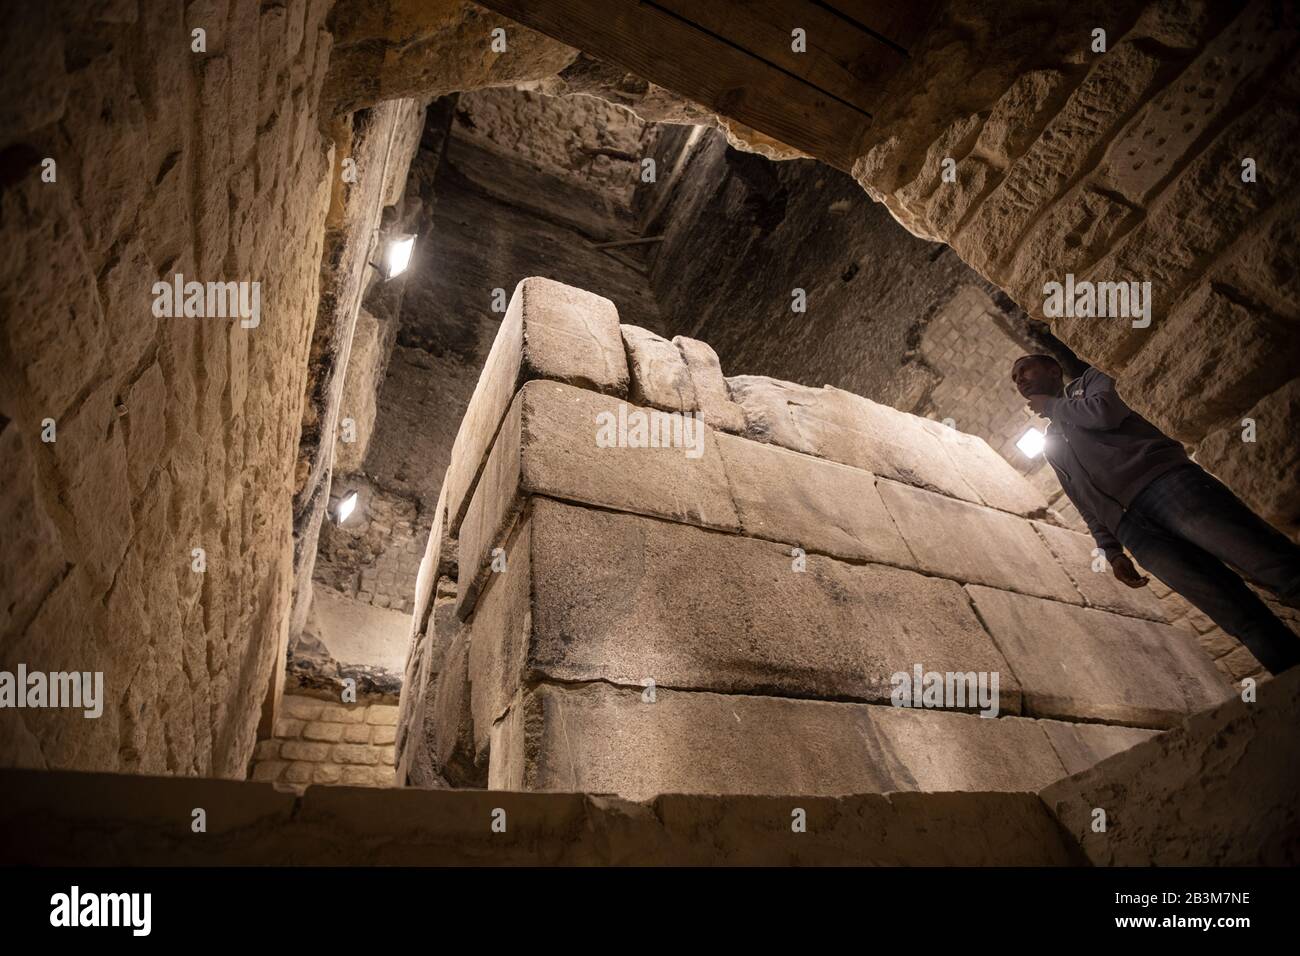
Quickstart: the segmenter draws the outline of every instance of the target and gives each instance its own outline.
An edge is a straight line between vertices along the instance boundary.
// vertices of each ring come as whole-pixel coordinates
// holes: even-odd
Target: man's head
[[[1063,371],[1058,362],[1049,355],[1041,354],[1022,355],[1014,362],[1011,373],[1012,381],[1022,396],[1027,398],[1032,395],[1059,396],[1063,389]]]

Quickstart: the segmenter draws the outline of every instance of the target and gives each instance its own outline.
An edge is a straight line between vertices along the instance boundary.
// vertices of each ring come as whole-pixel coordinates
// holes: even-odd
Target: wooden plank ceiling
[[[883,100],[887,81],[907,62],[908,52],[924,31],[936,0],[592,0],[475,0],[481,4],[532,29],[577,48],[846,171],[857,157],[859,142]],[[792,30],[806,31],[806,52],[792,51]]]

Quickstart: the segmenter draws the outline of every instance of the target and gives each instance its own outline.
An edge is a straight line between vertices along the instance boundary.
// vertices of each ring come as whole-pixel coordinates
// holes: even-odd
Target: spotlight
[[[405,271],[409,265],[413,250],[413,246],[417,237],[413,234],[402,234],[394,236],[389,239],[385,250],[383,266],[376,266],[387,281],[391,280]]]
[[[1029,458],[1035,457],[1041,453],[1045,444],[1045,434],[1038,428],[1031,425],[1016,443],[1016,447]]]
[[[357,491],[352,491],[344,496],[339,503],[336,509],[336,523],[341,524],[352,514],[355,509],[359,499],[359,495]]]

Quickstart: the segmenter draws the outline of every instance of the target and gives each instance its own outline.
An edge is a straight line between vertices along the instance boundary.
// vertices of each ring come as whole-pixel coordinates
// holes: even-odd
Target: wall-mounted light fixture
[[[371,263],[383,276],[385,280],[391,280],[405,271],[409,265],[412,255],[414,242],[417,238],[415,234],[400,234],[389,237],[385,246],[382,265]]]
[[[356,491],[351,491],[343,496],[336,507],[335,512],[335,519],[337,524],[342,524],[354,512],[359,500],[359,493]]]
[[[1041,453],[1045,445],[1045,434],[1038,427],[1030,426],[1016,443],[1016,447],[1029,458],[1035,457]]]

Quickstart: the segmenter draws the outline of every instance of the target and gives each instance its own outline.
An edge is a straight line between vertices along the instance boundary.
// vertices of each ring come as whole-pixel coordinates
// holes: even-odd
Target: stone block
[[[254,760],[260,761],[273,759],[279,756],[281,741],[276,739],[266,739],[258,742],[254,751]]]
[[[343,740],[346,743],[359,744],[365,744],[370,742],[371,731],[370,727],[364,724],[353,724],[351,725],[346,725],[344,729]]]
[[[1275,15],[1265,3],[1241,4],[1245,9],[1205,44],[1175,83],[1168,84],[1144,105],[1111,145],[1096,175],[1106,187],[1121,193],[1134,204],[1144,205],[1150,194],[1198,149],[1210,129],[1234,109],[1233,100],[1251,86],[1289,50],[1287,31],[1279,30]],[[1144,13],[1144,18],[1178,8],[1162,4],[1151,4]],[[1147,159],[1158,156],[1160,163]]]
[[[627,394],[629,375],[616,307],[608,299],[544,278],[531,277],[518,284],[476,386],[455,441],[446,480],[449,532],[457,537],[477,476],[518,387],[528,379],[545,378],[620,396]]]
[[[1225,292],[1217,282],[1202,282],[1150,330],[1150,340],[1124,369],[1123,384],[1126,394],[1143,396],[1151,404],[1150,420],[1170,436],[1188,442],[1204,437],[1207,426],[1231,420],[1240,439],[1242,414],[1261,397],[1296,380],[1294,370],[1300,362],[1300,340],[1293,320],[1281,318],[1258,306],[1242,304],[1238,291]],[[1195,394],[1195,402],[1185,399]]]
[[[679,350],[686,364],[694,390],[697,406],[709,426],[718,430],[734,434],[742,434],[745,427],[744,411],[731,399],[716,351],[705,342],[683,336],[675,336],[672,340]]]
[[[362,704],[339,705],[335,704],[326,704],[322,709],[319,720],[344,724],[361,723],[365,721],[367,707]]]
[[[339,742],[342,738],[344,724],[330,723],[319,721],[313,721],[304,728],[303,736],[306,740],[330,742]]]
[[[380,787],[395,787],[393,767],[384,766],[346,765],[341,768],[340,782],[345,786]]]
[[[1095,866],[1294,866],[1300,863],[1300,819],[1296,807],[1296,769],[1300,764],[1300,736],[1295,731],[1300,715],[1300,668],[1259,684],[1257,700],[1247,703],[1238,698],[1188,717],[1180,726],[1040,791],[1042,799]],[[1095,807],[1108,813],[1105,833],[1092,830]]]
[[[324,702],[315,699],[292,695],[285,695],[283,699],[283,711],[288,717],[306,721],[317,720],[325,706]]]
[[[440,573],[443,540],[446,534],[446,515],[448,486],[445,474],[435,509],[434,517],[416,578],[416,583],[410,637],[413,646],[418,637],[424,633]]]
[[[1035,793],[979,792],[864,794],[840,797],[664,795],[649,805],[593,794],[311,786],[299,798],[262,783],[195,778],[53,772],[37,773],[0,768],[0,853],[3,865],[69,867],[305,864],[374,866],[737,865],[1077,865],[1085,861]],[[221,841],[175,839],[176,808],[208,807],[210,828],[226,835]],[[509,828],[501,834],[484,825],[496,807],[508,811]],[[807,832],[791,832],[791,811],[796,806],[806,811]],[[75,839],[84,832],[116,833],[116,840]],[[50,825],[31,826],[37,816]]]
[[[682,354],[674,343],[652,332],[634,325],[621,325],[621,331],[627,354],[630,375],[629,398],[634,404],[676,412],[694,412],[698,407],[692,378]]]
[[[1231,690],[1190,633],[1171,626],[969,584],[967,589],[983,622],[1020,682],[1025,715],[1164,729],[1175,725],[1188,714],[1220,703]]]
[[[1130,588],[1117,580],[1103,556],[1094,557],[1093,552],[1098,547],[1091,536],[1041,522],[1034,521],[1033,526],[1063,567],[1088,605],[1113,612],[1162,622],[1166,620],[1162,605],[1150,587]],[[1105,565],[1102,571],[1093,571],[1094,563],[1099,560]]]
[[[341,764],[364,765],[374,765],[392,761],[384,761],[379,748],[358,744],[339,743],[334,746],[330,755],[334,761]]]
[[[597,683],[581,685],[542,684],[521,693],[492,733],[489,789],[554,790],[615,794],[626,799],[647,800],[664,793],[837,795],[905,791],[1009,791],[1039,788],[1066,775],[1044,733],[1034,721],[908,710],[895,707],[754,696],[659,690],[654,703],[644,702],[641,691]]]
[[[468,628],[460,628],[450,643],[445,666],[438,676],[433,693],[432,706],[427,712],[425,726],[419,729],[429,736],[429,749],[439,772],[453,786],[466,787],[483,786],[485,778],[483,770],[476,762],[469,677],[470,632]]]
[[[1234,682],[1239,681],[1245,677],[1258,675],[1261,671],[1262,667],[1252,653],[1243,645],[1238,645],[1217,661],[1222,671]]]
[[[1294,538],[1300,536],[1300,472],[1300,443],[1292,437],[1300,432],[1300,379],[1296,379],[1261,400],[1244,414],[1255,423],[1255,442],[1243,441],[1244,426],[1238,420],[1212,433],[1198,446],[1196,457],[1199,463],[1231,488],[1264,518]]]
[[[951,460],[921,419],[834,388],[815,389],[758,376],[738,376],[727,379],[733,399],[742,406],[746,417],[745,437],[867,470],[877,475],[928,488],[964,500],[979,503],[983,500],[954,468]]]
[[[313,772],[311,784],[330,785],[341,783],[342,768],[339,764],[327,763],[317,764]]]
[[[1066,184],[1077,175],[1092,149],[1109,137],[1133,108],[1141,102],[1162,62],[1130,43],[1120,43],[1099,59],[1039,136],[1015,162],[1000,183],[980,205],[958,237],[955,248],[969,264],[995,281],[1004,278],[998,264],[1015,249],[1015,242],[1043,208],[1057,198]]]
[[[919,419],[935,437],[962,478],[977,494],[981,502],[996,509],[1024,516],[1040,516],[1046,513],[1048,503],[1045,495],[1018,471],[983,439],[926,419]],[[1018,425],[1015,430],[1019,433],[1023,430]]]
[[[1026,519],[893,482],[878,482],[879,493],[921,570],[966,582],[976,582],[1067,602],[1082,603],[1081,596]]]
[[[276,738],[295,738],[300,736],[306,721],[289,718],[284,718],[277,721],[275,725],[274,731]]]
[[[1039,725],[1044,731],[1068,774],[1079,773],[1112,756],[1144,742],[1154,736],[1159,731],[1115,725],[1074,723],[1054,720],[1039,720]]]
[[[741,527],[746,535],[789,544],[832,556],[905,566],[913,564],[911,554],[880,499],[874,476],[867,471],[789,451],[780,447],[718,433],[716,439]]]
[[[799,572],[786,546],[630,515],[582,508],[535,498],[507,544],[507,569],[484,595],[471,623],[470,679],[476,747],[484,748],[489,731],[525,680],[600,681],[640,687],[649,679],[658,686],[742,693],[889,702],[892,675],[920,663],[926,671],[998,672],[1001,713],[1018,713],[1019,693],[1015,677],[976,618],[958,583],[877,564],[853,565],[813,555]]]
[[[331,750],[331,744],[323,742],[293,741],[285,741],[282,747],[281,754],[284,759],[300,761],[321,762],[329,759]]]
[[[273,782],[279,779],[284,770],[288,765],[287,761],[277,760],[259,761],[253,768],[251,779],[256,782]]]
[[[457,613],[467,618],[491,572],[491,552],[513,521],[526,495],[537,494],[733,531],[740,528],[713,431],[697,421],[690,436],[697,447],[601,447],[598,443],[601,415],[653,415],[667,423],[667,414],[628,406],[617,399],[554,382],[539,381],[525,384],[505,419],[461,528]]]

